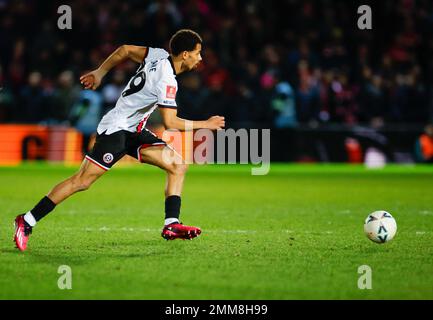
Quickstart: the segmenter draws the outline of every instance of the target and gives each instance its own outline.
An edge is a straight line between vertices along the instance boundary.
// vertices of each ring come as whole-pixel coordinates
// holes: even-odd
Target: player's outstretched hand
[[[80,81],[83,86],[85,90],[86,89],[96,90],[99,86],[104,75],[100,70],[94,70],[80,77]]]
[[[208,128],[212,130],[219,130],[225,127],[225,118],[221,116],[212,116],[207,120]]]

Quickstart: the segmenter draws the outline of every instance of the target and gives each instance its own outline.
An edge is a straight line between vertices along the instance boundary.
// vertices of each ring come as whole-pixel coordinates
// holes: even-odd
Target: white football
[[[365,221],[364,227],[364,231],[368,238],[373,241],[377,243],[383,243],[391,241],[394,237],[397,230],[397,226],[396,221],[390,213],[386,211],[376,211],[370,214],[369,214]]]

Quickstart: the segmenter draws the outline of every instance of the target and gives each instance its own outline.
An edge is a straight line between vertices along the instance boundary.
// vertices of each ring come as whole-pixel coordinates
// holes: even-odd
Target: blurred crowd
[[[125,44],[167,48],[170,37],[178,28],[190,28],[200,33],[204,41],[203,62],[198,71],[179,76],[179,90],[177,98],[180,116],[194,120],[217,114],[226,116],[228,122],[239,126],[289,128],[304,124],[331,123],[348,124],[395,124],[408,123],[425,124],[433,119],[433,0],[388,0],[374,1],[371,5],[373,12],[373,30],[358,30],[357,1],[331,0],[238,0],[199,0],[121,1],[71,0],[66,3],[72,7],[72,30],[59,30],[57,26],[59,4],[51,1],[0,0],[0,122],[52,123],[70,123],[86,133],[93,131],[102,115],[113,106],[137,65],[131,62],[123,63],[107,75],[99,89],[95,92],[80,90],[79,76],[85,72],[95,68],[119,46]],[[156,114],[152,121],[159,121]]]

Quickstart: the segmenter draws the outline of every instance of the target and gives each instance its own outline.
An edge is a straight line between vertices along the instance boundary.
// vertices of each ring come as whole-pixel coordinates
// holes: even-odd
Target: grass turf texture
[[[187,174],[183,197],[181,221],[202,227],[202,236],[192,241],[165,241],[160,236],[163,218],[163,193],[165,174],[157,168],[138,165],[130,168],[116,167],[99,180],[89,191],[74,195],[38,224],[30,238],[28,251],[19,253],[12,242],[14,216],[31,208],[54,184],[72,174],[76,169],[42,164],[0,169],[0,205],[1,209],[0,240],[0,299],[433,299],[433,167],[388,167],[383,170],[368,171],[361,166],[333,165],[296,165],[272,164],[270,173],[265,176],[251,176],[249,166],[192,166]],[[363,223],[368,213],[380,209],[389,210],[397,220],[398,230],[395,240],[383,245],[374,244],[363,235]],[[69,265],[72,269],[72,290],[58,290],[59,265]],[[359,290],[357,285],[360,275],[357,268],[368,264],[372,269],[372,290]]]

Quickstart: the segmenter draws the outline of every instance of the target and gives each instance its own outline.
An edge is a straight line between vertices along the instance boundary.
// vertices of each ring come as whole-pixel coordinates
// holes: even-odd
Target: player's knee
[[[89,189],[92,183],[92,181],[81,176],[76,176],[72,177],[72,186],[74,191],[77,192],[85,191]]]
[[[188,167],[188,165],[186,164],[177,164],[175,163],[171,165],[168,171],[172,174],[175,175],[185,175],[187,171]]]
[[[82,180],[79,186],[80,188],[79,192],[80,191],[85,191],[89,189],[92,183],[92,182],[86,180]]]

